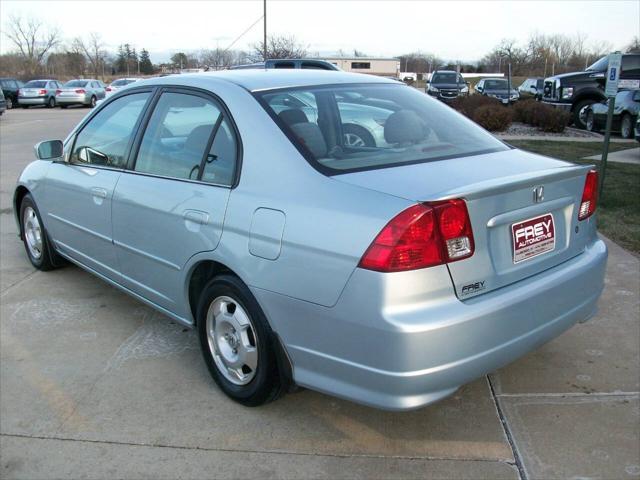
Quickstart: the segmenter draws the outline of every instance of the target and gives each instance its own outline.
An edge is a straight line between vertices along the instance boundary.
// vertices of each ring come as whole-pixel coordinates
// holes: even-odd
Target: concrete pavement
[[[62,138],[88,110],[9,110],[0,121],[0,478],[572,478],[640,478],[640,311],[639,259],[611,242],[606,286],[598,315],[509,366],[468,385],[437,405],[407,413],[382,412],[305,390],[260,408],[248,409],[231,402],[215,387],[201,358],[196,335],[74,266],[46,273],[33,271],[17,238],[10,201],[17,173],[32,159],[32,144],[41,139]]]
[[[640,165],[640,147],[636,148],[631,148],[615,152],[609,153],[607,158],[609,162],[613,162],[633,164]],[[601,160],[602,156],[599,154],[596,155],[585,157],[586,160]]]

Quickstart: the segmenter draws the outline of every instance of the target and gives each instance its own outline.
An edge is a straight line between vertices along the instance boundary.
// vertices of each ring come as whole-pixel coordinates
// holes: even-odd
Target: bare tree
[[[86,57],[94,74],[95,78],[98,78],[101,74],[104,63],[104,59],[107,55],[103,48],[104,44],[99,33],[91,32],[85,41],[81,37],[77,37],[73,42],[74,47]]]
[[[267,39],[267,59],[303,58],[307,56],[308,47],[298,42],[294,36],[269,36]],[[253,45],[253,56],[254,60],[259,61],[263,59],[264,51],[263,41]]]
[[[60,34],[58,29],[46,27],[41,20],[31,17],[24,19],[20,16],[16,15],[10,15],[6,27],[5,34],[10,41],[16,46],[25,63],[25,69],[28,75],[32,75],[36,73],[42,64],[45,56],[50,50],[60,42]]]
[[[633,37],[630,43],[625,47],[624,47],[623,51],[627,53],[640,53],[640,36],[636,36],[634,37]]]

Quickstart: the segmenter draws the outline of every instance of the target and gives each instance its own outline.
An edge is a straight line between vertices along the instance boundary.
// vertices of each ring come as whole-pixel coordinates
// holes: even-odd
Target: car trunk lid
[[[476,252],[470,258],[447,264],[458,298],[465,299],[490,291],[531,276],[565,261],[583,251],[587,240],[586,231],[581,231],[577,217],[586,175],[590,168],[515,150],[340,175],[333,177],[338,180],[416,201],[434,201],[458,198],[465,199],[472,225]]]

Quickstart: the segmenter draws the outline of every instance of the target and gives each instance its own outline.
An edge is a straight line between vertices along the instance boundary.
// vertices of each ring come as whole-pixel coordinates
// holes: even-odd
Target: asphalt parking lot
[[[74,266],[43,274],[32,268],[17,237],[11,202],[14,183],[21,169],[33,159],[32,145],[42,139],[64,138],[87,109],[50,109],[10,110],[0,118],[0,478],[450,478],[640,478],[640,263],[638,258],[609,241],[610,254],[606,284],[598,315],[506,368],[471,383],[438,404],[409,413],[383,412],[304,390],[255,410],[231,402],[215,387],[200,356],[196,335]]]

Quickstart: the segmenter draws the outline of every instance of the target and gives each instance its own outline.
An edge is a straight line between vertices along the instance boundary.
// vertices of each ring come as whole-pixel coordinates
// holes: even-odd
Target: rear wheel
[[[94,108],[96,106],[97,100],[95,96],[92,96],[90,102],[90,108]]]
[[[633,138],[633,128],[631,116],[626,112],[622,117],[621,122],[621,136],[626,139]]]
[[[593,100],[587,99],[589,100],[583,100],[577,103],[574,108],[573,113],[573,122],[576,127],[582,129],[586,129],[586,121],[587,107],[597,102]]]
[[[230,275],[222,275],[213,279],[204,289],[201,295],[197,312],[198,331],[204,360],[214,380],[224,393],[232,399],[246,406],[258,406],[273,400],[283,393],[283,384],[279,376],[276,355],[274,348],[274,335],[259,305],[249,290],[237,277]]]
[[[30,194],[26,194],[22,200],[20,207],[20,214],[23,242],[29,259],[34,267],[40,270],[45,271],[55,268],[56,264],[56,260],[59,260],[55,254],[51,255],[46,232],[44,229],[40,215],[33,199]]]
[[[357,125],[349,124],[345,124],[341,127],[343,128],[344,146],[347,147],[375,147],[376,145],[374,137],[364,128]]]
[[[586,117],[586,129],[591,132],[595,130],[594,117],[593,111],[590,108],[587,112]]]

